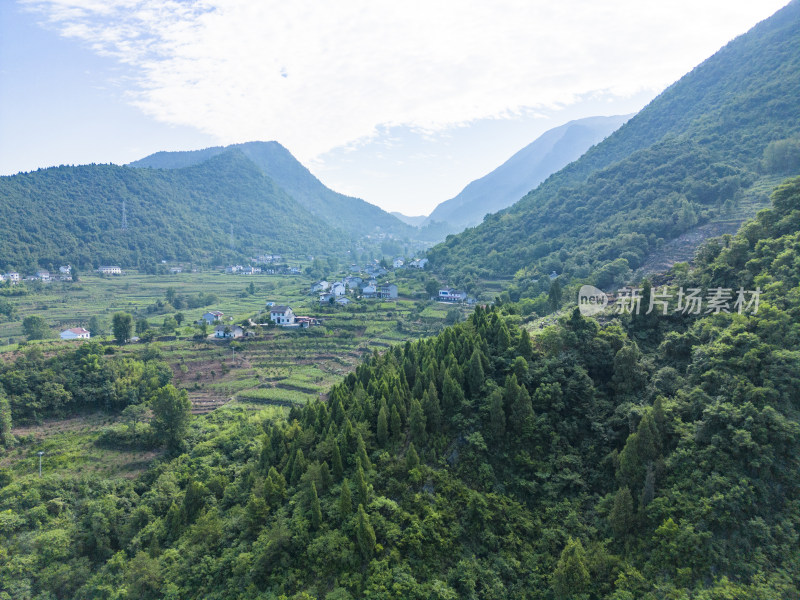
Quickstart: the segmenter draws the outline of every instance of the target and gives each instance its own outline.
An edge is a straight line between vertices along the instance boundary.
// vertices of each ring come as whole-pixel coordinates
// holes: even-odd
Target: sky
[[[185,150],[256,140],[278,140],[329,187],[407,215],[429,214],[439,202],[455,196],[468,182],[483,176],[547,130],[579,117],[635,113],[665,88],[728,42],[786,4],[788,0],[558,0],[422,0],[340,0],[336,2],[223,0],[1,0],[0,5],[0,176],[61,164],[126,163],[160,150]]]

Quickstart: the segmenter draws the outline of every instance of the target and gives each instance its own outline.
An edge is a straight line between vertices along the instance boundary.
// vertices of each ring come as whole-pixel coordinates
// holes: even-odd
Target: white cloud
[[[621,0],[601,2],[594,0],[497,0],[489,3],[460,0],[389,2],[378,0],[342,0],[338,2],[225,0],[24,0],[25,5],[40,12],[61,34],[82,41],[99,54],[110,55],[135,68],[140,77],[130,98],[146,113],[166,123],[193,126],[227,143],[259,139],[277,139],[303,161],[373,134],[381,127],[407,126],[433,131],[479,119],[568,105],[591,93],[628,97],[642,90],[660,90],[729,41],[785,4],[787,0]]]

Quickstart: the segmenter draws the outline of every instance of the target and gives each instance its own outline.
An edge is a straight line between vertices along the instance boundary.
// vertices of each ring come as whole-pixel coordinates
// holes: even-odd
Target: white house
[[[346,289],[345,285],[341,282],[335,282],[331,287],[331,292],[337,297],[342,296],[346,293]]]
[[[220,311],[208,311],[201,317],[200,321],[205,321],[209,325],[210,325],[217,321],[222,319],[224,313]]]
[[[394,299],[398,298],[398,287],[394,284],[386,284],[378,287],[377,292],[377,297],[384,299]]]
[[[329,303],[336,298],[332,293],[324,293],[319,295],[319,301],[320,305],[330,304]]]
[[[42,281],[46,282],[51,280],[51,279],[49,271],[45,270],[38,270],[36,273],[36,278]]]
[[[345,306],[350,303],[350,299],[344,296],[343,296],[336,298],[335,302],[340,305]]]
[[[182,268],[180,267],[171,267],[169,270],[170,274],[178,274],[182,272]]]
[[[71,265],[67,265],[65,266],[60,266],[59,269],[60,274],[67,275],[71,274]]]
[[[393,268],[396,269],[400,268],[400,267],[404,266],[404,260],[401,258],[395,258],[393,261]]]
[[[295,323],[295,316],[291,307],[285,306],[277,305],[270,308],[270,320],[276,324],[281,325],[290,325]]]
[[[311,288],[311,292],[327,292],[330,287],[330,283],[324,280],[322,280],[313,284]]]
[[[438,299],[439,301],[450,302],[461,302],[467,299],[467,293],[450,288],[449,288],[439,290]]]
[[[244,331],[242,327],[236,325],[230,326],[224,325],[220,325],[215,328],[215,337],[229,339],[243,337],[244,335]]]
[[[62,331],[60,334],[60,338],[63,340],[84,339],[90,339],[90,331],[87,330],[81,327],[77,327]]]
[[[118,266],[100,266],[96,271],[104,275],[121,275],[123,270]]]
[[[377,293],[377,289],[375,285],[369,284],[362,289],[362,295],[366,298],[371,298],[375,297]]]
[[[411,266],[421,269],[424,269],[428,262],[428,258],[421,258],[423,259],[418,259],[414,260]]]

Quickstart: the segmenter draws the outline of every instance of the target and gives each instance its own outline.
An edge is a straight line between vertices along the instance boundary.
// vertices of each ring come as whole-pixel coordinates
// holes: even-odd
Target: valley
[[[581,119],[551,130],[425,217],[406,217],[328,188],[278,142],[252,142],[153,154],[126,165],[58,166],[0,179],[0,600],[415,600],[709,600],[797,598],[800,594],[800,80],[800,0],[794,0],[679,79],[634,116]],[[630,293],[629,310],[585,311],[577,292],[586,285],[605,303]],[[705,303],[690,311],[684,291],[703,292]],[[281,85],[294,86],[294,70],[280,68]],[[745,311],[732,300],[747,290],[752,302]]]

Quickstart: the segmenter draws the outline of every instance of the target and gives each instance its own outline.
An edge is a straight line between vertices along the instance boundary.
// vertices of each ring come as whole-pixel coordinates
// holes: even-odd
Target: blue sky
[[[111,162],[122,164],[160,150],[179,150],[255,140],[278,140],[330,187],[405,214],[426,214],[550,128],[579,117],[634,113],[662,90],[731,39],[786,4],[786,0],[673,0],[668,3],[651,0],[574,0],[418,1],[342,0],[336,3],[234,0],[26,0],[0,3],[0,175],[54,165]]]

